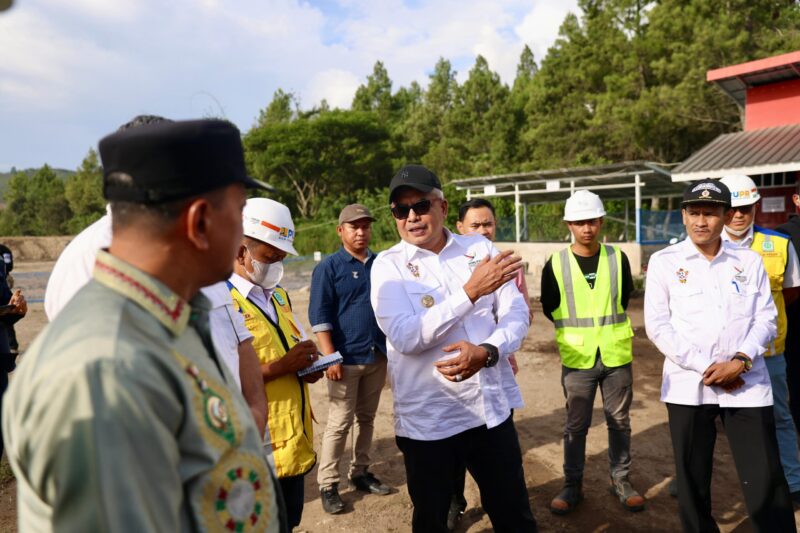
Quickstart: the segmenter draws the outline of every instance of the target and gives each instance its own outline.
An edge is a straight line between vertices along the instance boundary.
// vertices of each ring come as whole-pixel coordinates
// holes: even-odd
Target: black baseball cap
[[[702,203],[720,204],[729,207],[731,204],[731,193],[727,186],[719,180],[709,179],[702,180],[690,183],[685,190],[681,207],[684,207],[689,204]]]
[[[392,202],[396,190],[402,187],[409,187],[422,192],[427,193],[434,189],[442,189],[441,183],[438,177],[431,171],[423,165],[413,164],[403,166],[392,179],[389,186],[390,192],[389,200]]]
[[[123,201],[144,204],[157,204],[195,196],[236,183],[242,183],[245,187],[275,190],[269,185],[247,176],[240,133],[236,126],[225,120],[213,119],[182,121],[166,121],[143,125],[115,132],[103,138],[99,144],[104,176],[103,190],[105,199],[112,201]],[[113,173],[120,173],[128,176],[129,180],[115,180],[109,184],[108,176]]]

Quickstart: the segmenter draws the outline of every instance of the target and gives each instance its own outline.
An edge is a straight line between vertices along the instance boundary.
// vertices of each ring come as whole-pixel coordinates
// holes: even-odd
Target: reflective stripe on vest
[[[577,318],[576,308],[569,253],[569,248],[560,251],[560,259],[564,284],[564,290],[567,301],[569,318],[554,320],[555,328],[572,327],[595,327],[594,318]],[[604,245],[608,260],[611,289],[611,299],[612,315],[597,317],[598,325],[603,326],[624,323],[628,318],[626,312],[618,313],[617,308],[619,290],[618,286],[619,268],[615,251],[613,247],[608,245]]]
[[[785,352],[785,343],[788,330],[788,321],[785,308],[785,301],[783,295],[783,285],[786,266],[788,262],[788,248],[791,244],[789,237],[775,234],[777,233],[754,226],[753,240],[750,248],[761,255],[763,264],[770,282],[771,293],[777,310],[777,337],[767,348],[766,357]]]
[[[568,248],[551,258],[555,278],[559,288],[561,299],[559,306],[552,314],[556,328],[556,339],[563,365],[568,368],[586,369],[594,366],[598,351],[605,367],[619,367],[632,361],[632,330],[628,316],[620,303],[621,270],[620,265],[621,252],[614,246],[602,245],[593,289],[584,278],[576,259]]]

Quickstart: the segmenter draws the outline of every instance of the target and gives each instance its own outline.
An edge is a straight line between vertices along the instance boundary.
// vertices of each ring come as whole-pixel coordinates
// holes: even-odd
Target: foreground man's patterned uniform
[[[279,525],[273,482],[261,452],[261,441],[244,400],[236,388],[234,378],[214,353],[208,326],[209,301],[200,294],[187,303],[161,283],[106,252],[99,252],[93,280],[77,294],[27,351],[8,393],[3,420],[9,458],[19,484],[18,514],[20,531],[278,531]]]

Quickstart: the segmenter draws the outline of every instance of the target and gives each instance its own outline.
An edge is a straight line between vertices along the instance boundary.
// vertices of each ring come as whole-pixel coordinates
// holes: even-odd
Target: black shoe
[[[668,492],[671,497],[676,498],[678,497],[678,491],[677,478],[674,478],[669,482],[668,487]]]
[[[350,485],[361,491],[367,492],[378,495],[386,495],[390,494],[390,488],[382,483],[370,472],[367,472],[363,475],[357,476],[350,478]]]
[[[339,495],[337,486],[334,485],[320,490],[322,505],[324,511],[329,514],[336,514],[341,512],[344,508],[344,504]]]
[[[458,523],[461,519],[466,509],[466,500],[453,495],[447,517],[447,529],[450,531],[454,531]]]

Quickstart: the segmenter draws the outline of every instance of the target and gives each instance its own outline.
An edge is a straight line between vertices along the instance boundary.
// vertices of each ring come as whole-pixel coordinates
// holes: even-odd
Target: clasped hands
[[[732,392],[742,387],[745,383],[741,375],[744,371],[744,363],[739,360],[733,359],[728,361],[714,363],[707,368],[703,374],[703,384],[707,386],[718,386],[727,392]],[[740,356],[745,354],[736,354]]]
[[[484,367],[489,357],[489,353],[484,348],[463,340],[443,347],[443,351],[449,353],[460,352],[457,356],[447,359],[434,362],[437,371],[446,379],[453,382],[459,382],[468,379],[473,376]]]

